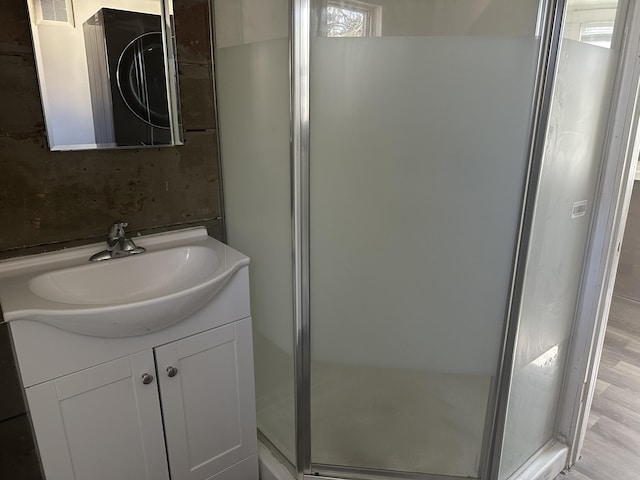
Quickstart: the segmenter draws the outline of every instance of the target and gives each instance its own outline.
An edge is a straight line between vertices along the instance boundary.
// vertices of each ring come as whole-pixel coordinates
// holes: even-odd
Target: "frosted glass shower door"
[[[535,34],[538,2],[403,0],[358,2],[326,0],[314,3],[314,34],[311,39],[310,274],[312,470],[320,472],[341,467],[479,477],[486,417],[498,365],[528,158],[531,110],[538,44]]]
[[[255,367],[257,420],[259,430],[291,463],[295,465],[295,430],[293,336],[293,303],[292,266],[289,131],[290,122],[289,59],[289,4],[287,0],[216,0],[214,4],[216,33],[215,62],[224,186],[227,235],[229,244],[251,257],[250,279]]]
[[[506,480],[524,463],[554,438],[557,414],[585,257],[590,233],[592,212],[600,173],[617,68],[620,57],[622,33],[626,11],[626,2],[607,1],[593,2],[588,5],[576,0],[568,0],[545,142],[545,148],[531,236],[531,246],[527,261],[510,399],[507,414],[505,435],[499,479]],[[583,214],[575,214],[574,209],[583,205]]]

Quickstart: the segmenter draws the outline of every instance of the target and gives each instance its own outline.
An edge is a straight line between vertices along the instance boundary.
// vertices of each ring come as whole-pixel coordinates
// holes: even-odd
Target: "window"
[[[381,16],[382,8],[381,6],[353,0],[343,1],[334,1],[328,0],[326,10],[326,37],[360,37],[381,36]]]

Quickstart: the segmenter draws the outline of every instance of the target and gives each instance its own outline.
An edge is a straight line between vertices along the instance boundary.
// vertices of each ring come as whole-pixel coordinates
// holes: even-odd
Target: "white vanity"
[[[137,238],[136,243],[148,250],[144,254],[98,262],[88,262],[89,257],[103,246],[95,245],[0,262],[0,305],[9,324],[46,480],[185,480],[189,479],[258,480],[257,451],[251,322],[249,304],[248,257],[207,236],[204,227]]]

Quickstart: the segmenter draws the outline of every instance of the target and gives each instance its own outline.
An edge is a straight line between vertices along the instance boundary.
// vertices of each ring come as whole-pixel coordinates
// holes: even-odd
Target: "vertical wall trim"
[[[537,66],[537,75],[534,91],[531,125],[528,168],[524,186],[524,192],[520,224],[514,257],[514,267],[511,284],[501,354],[499,361],[497,377],[497,395],[491,418],[487,423],[492,426],[483,464],[482,479],[498,480],[503,452],[507,415],[512,385],[515,356],[522,304],[526,266],[536,208],[536,202],[542,168],[546,134],[550,111],[566,1],[562,0],[543,0],[541,4],[541,20],[539,24],[540,44]]]
[[[170,128],[172,145],[181,145],[184,143],[183,138],[183,130],[180,112],[180,101],[177,60],[177,49],[175,25],[172,3],[165,0],[161,0],[162,16],[162,20],[164,24],[162,35],[166,50],[165,60],[166,92],[169,103],[170,111]]]
[[[291,112],[291,131],[293,255],[294,314],[295,380],[295,408],[296,461],[299,474],[310,473],[311,465],[310,351],[309,240],[309,174],[310,152],[309,118],[310,36],[310,0],[290,0],[291,23],[290,38]]]

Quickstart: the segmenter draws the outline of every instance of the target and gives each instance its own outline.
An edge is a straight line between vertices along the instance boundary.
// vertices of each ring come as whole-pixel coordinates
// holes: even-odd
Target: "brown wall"
[[[110,223],[119,218],[130,223],[129,231],[151,231],[191,225],[206,225],[213,236],[223,238],[223,226],[212,73],[208,0],[174,0],[178,53],[179,77],[185,142],[184,146],[152,149],[69,152],[50,152],[48,148],[36,73],[25,0],[0,0],[0,258],[9,257],[102,240]],[[11,350],[7,326],[0,322],[0,478],[16,480],[41,478]]]

